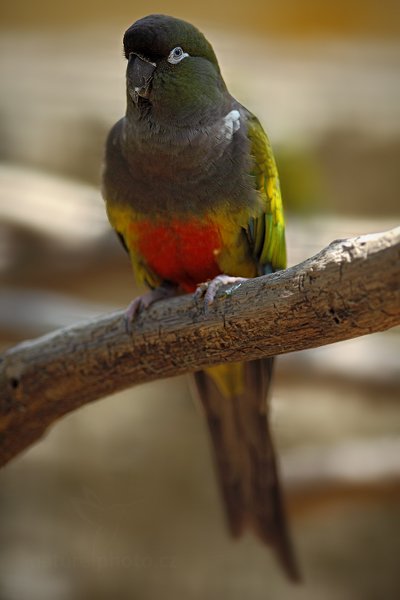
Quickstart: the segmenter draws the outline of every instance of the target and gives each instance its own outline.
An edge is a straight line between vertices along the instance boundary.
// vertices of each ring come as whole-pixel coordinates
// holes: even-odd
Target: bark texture
[[[333,242],[318,254],[298,265],[281,272],[253,279],[221,291],[212,306],[206,311],[201,300],[196,300],[190,294],[157,303],[137,318],[129,332],[126,328],[122,311],[111,314],[22,343],[10,349],[0,357],[0,465],[5,463],[39,438],[57,418],[89,402],[139,383],[198,370],[202,367],[227,361],[247,360],[315,347],[387,329],[400,324],[400,227],[390,231]]]

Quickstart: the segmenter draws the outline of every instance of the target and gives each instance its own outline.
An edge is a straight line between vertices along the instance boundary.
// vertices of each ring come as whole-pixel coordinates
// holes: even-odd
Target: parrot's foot
[[[196,300],[204,297],[204,302],[206,309],[214,302],[216,295],[220,288],[227,285],[231,285],[224,293],[228,295],[242,283],[247,280],[246,278],[229,276],[224,274],[220,274],[210,281],[200,285],[195,292],[195,298]]]
[[[125,312],[124,317],[128,331],[130,331],[131,324],[142,310],[145,310],[153,304],[158,301],[172,297],[176,295],[177,291],[176,287],[171,285],[162,285],[132,300]]]

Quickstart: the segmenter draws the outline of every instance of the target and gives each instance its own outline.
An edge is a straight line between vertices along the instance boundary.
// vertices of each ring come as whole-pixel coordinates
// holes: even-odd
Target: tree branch
[[[400,227],[391,231],[334,242],[314,257],[284,271],[250,280],[218,294],[217,299],[206,313],[202,302],[189,294],[157,303],[138,317],[130,333],[126,331],[122,312],[114,313],[19,344],[6,352],[0,359],[0,465],[5,463],[40,437],[49,425],[61,416],[91,401],[136,384],[197,370],[204,366],[227,361],[247,360],[315,347],[387,329],[400,323]]]

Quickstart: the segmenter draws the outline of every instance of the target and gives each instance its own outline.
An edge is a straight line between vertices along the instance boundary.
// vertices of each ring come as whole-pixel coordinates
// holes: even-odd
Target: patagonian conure
[[[185,21],[162,15],[150,15],[135,22],[125,33],[123,43],[126,60],[127,106],[125,116],[114,125],[108,136],[103,177],[103,191],[109,219],[129,254],[136,279],[148,285],[151,290],[133,301],[126,312],[129,320],[158,299],[182,292],[194,292],[199,284],[208,282],[204,302],[210,305],[220,285],[286,268],[285,232],[277,168],[269,141],[258,119],[235,99],[227,90],[212,46],[196,28]],[[230,531],[236,537],[249,527],[265,543],[272,546],[290,578],[298,580],[298,572],[289,536],[273,445],[268,428],[267,396],[272,374],[272,358],[211,367],[194,374],[195,381],[209,426],[218,477]]]

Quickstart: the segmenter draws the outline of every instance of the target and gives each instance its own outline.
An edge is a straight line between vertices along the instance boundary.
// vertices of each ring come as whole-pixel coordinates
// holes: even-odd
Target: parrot
[[[211,305],[219,289],[286,268],[285,226],[277,167],[269,140],[258,119],[229,93],[212,46],[198,29],[186,21],[166,15],[154,14],[138,19],[125,31],[122,48],[126,59],[126,113],[111,129],[107,137],[102,177],[102,191],[108,218],[129,256],[135,279],[149,290],[131,302],[125,314],[131,324],[138,314],[159,300],[185,293],[193,293],[204,297],[205,307]],[[209,430],[218,480],[230,533],[236,538],[249,529],[266,545],[271,547],[290,580],[299,581],[299,571],[290,534],[275,452],[269,426],[268,395],[272,377],[273,359],[267,358],[207,367],[192,374]]]

